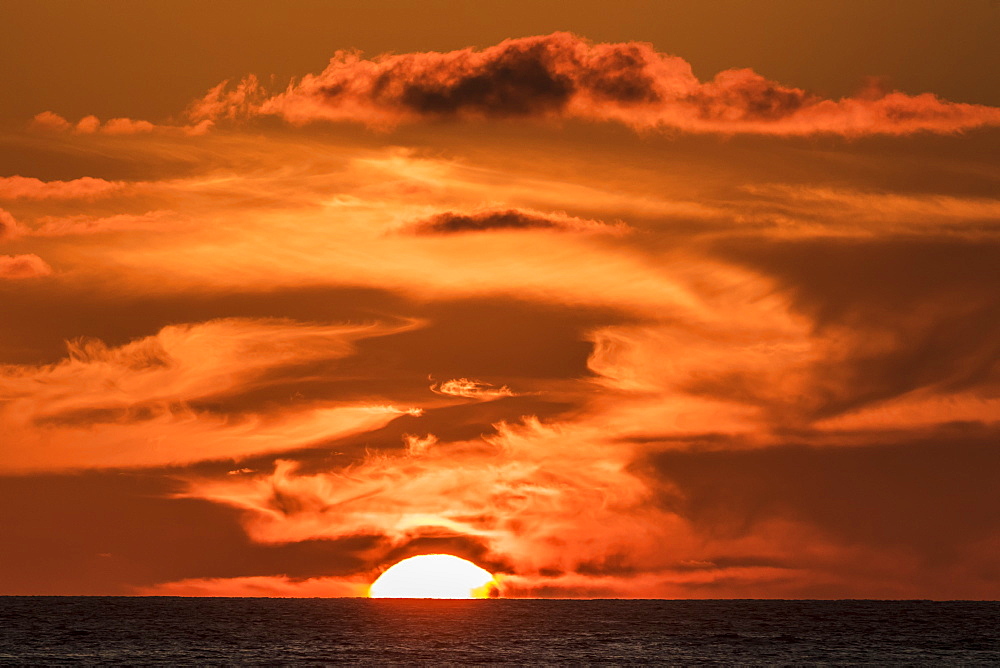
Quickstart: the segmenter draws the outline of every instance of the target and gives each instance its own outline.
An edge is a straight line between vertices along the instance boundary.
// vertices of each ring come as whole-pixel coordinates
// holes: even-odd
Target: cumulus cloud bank
[[[296,125],[316,121],[353,121],[381,127],[422,119],[477,118],[577,118],[596,121],[616,121],[638,129],[677,129],[692,132],[745,133],[796,135],[831,133],[844,135],[905,134],[921,131],[948,133],[981,126],[1000,124],[1000,108],[944,101],[931,93],[874,92],[834,101],[766,78],[749,69],[729,69],[704,82],[697,79],[685,59],[658,52],[648,43],[594,44],[568,33],[513,39],[485,49],[386,55],[367,60],[355,52],[338,51],[321,73],[306,75],[278,94],[269,93],[252,75],[232,87],[222,82],[188,109],[194,122],[275,114]]]

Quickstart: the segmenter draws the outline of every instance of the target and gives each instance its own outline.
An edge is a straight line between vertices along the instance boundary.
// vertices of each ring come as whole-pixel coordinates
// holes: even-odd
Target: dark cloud
[[[838,539],[873,546],[905,546],[918,560],[952,559],[975,542],[994,536],[1000,521],[1000,491],[992,480],[1000,466],[1000,450],[996,446],[1000,435],[995,428],[953,426],[924,434],[902,434],[887,444],[884,435],[869,434],[872,444],[849,447],[814,447],[790,445],[757,450],[708,450],[665,451],[649,455],[645,470],[661,482],[661,502],[672,511],[680,513],[706,534],[731,537],[756,533],[769,519],[780,518],[800,521]]]
[[[424,528],[413,532],[403,543],[383,550],[376,556],[376,561],[385,568],[403,559],[423,554],[449,554],[470,560],[493,573],[501,573],[510,572],[512,565],[493,554],[485,541],[476,537],[439,530]]]
[[[72,594],[131,594],[133,588],[190,577],[237,577],[280,572],[293,577],[345,575],[367,567],[367,553],[383,544],[381,537],[360,535],[336,540],[306,541],[282,545],[263,545],[252,542],[238,525],[238,511],[198,500],[167,498],[175,485],[158,470],[131,474],[111,472],[0,478],[0,528],[5,544],[0,589],[9,595]]]
[[[559,229],[559,225],[552,220],[511,209],[511,210],[484,212],[476,214],[444,213],[414,224],[411,228],[414,233],[427,235],[496,230]]]
[[[691,95],[689,99],[696,109],[699,117],[708,121],[777,121],[791,116],[808,105],[818,103],[820,99],[802,90],[782,86],[763,77],[748,69],[727,71],[719,74],[713,81]]]
[[[595,221],[582,219],[559,213],[546,214],[534,211],[514,209],[493,209],[468,213],[460,212],[445,212],[411,224],[406,229],[416,235],[441,235],[498,230],[554,230],[567,231],[620,232],[625,226],[611,226]]]
[[[381,74],[373,85],[372,94],[377,99],[382,98],[393,82],[404,81],[398,100],[402,107],[421,114],[436,115],[452,115],[469,112],[486,116],[504,117],[533,115],[562,110],[574,92],[574,83],[568,76],[555,72],[546,61],[548,54],[543,44],[537,43],[524,48],[519,45],[509,44],[481,66],[453,77],[442,78],[439,71],[429,68],[407,80],[412,71],[412,64],[402,60]],[[334,98],[337,94],[327,93]]]
[[[839,341],[827,358],[812,364],[813,390],[800,407],[815,417],[828,417],[923,388],[936,392],[983,391],[1000,386],[1000,243],[928,238],[891,238],[880,240],[806,240],[783,242],[725,242],[724,255],[777,279],[779,289],[789,295],[795,308],[813,319],[816,337]],[[754,379],[737,374],[701,380],[692,390],[711,394],[737,391],[746,397],[755,395]]]

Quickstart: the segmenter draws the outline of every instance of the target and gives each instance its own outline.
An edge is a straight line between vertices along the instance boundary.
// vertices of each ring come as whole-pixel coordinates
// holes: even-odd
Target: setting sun
[[[455,556],[443,554],[432,554],[412,557],[401,561],[390,567],[371,585],[369,594],[370,598],[412,598],[457,599],[489,598],[496,593],[497,584],[492,574],[469,561]]]

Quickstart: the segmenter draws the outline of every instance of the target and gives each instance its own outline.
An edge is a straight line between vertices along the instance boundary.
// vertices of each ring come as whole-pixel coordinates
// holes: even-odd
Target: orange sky
[[[5,1],[0,50],[5,96],[0,122],[0,594],[358,595],[384,568],[409,555],[443,552],[469,558],[498,575],[505,596],[740,598],[999,598],[1000,594],[1000,197],[1000,57],[995,46],[1000,9],[992,2],[715,2],[529,3],[152,2],[124,4]]]

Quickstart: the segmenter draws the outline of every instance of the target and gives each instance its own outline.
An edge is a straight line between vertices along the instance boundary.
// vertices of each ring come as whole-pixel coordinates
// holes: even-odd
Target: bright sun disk
[[[441,554],[431,554],[407,558],[395,564],[380,575],[370,587],[369,596],[373,598],[414,598],[459,599],[488,598],[495,594],[498,585],[492,574],[471,562],[453,555]]]

